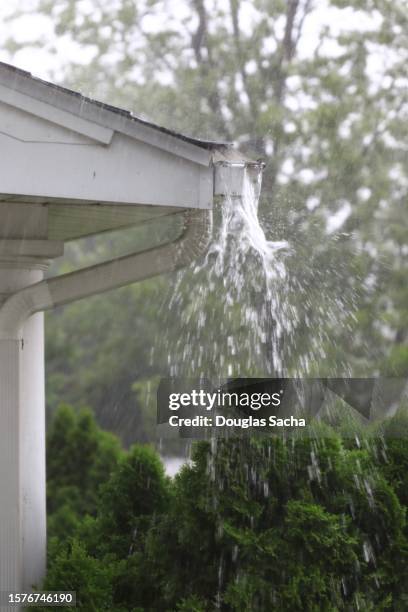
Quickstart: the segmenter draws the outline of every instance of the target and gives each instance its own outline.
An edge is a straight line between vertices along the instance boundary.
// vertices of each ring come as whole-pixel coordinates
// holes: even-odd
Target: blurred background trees
[[[263,224],[270,239],[287,239],[292,248],[286,256],[288,301],[296,315],[296,327],[282,349],[287,374],[406,375],[408,363],[407,203],[408,15],[403,0],[379,0],[251,0],[179,0],[175,1],[131,0],[34,0],[11,17],[12,22],[29,13],[50,18],[50,29],[32,42],[58,54],[58,40],[73,41],[82,52],[73,62],[61,62],[61,68],[49,77],[93,97],[130,109],[161,124],[201,137],[237,141],[243,150],[266,161],[261,211]],[[50,411],[61,401],[93,407],[102,425],[120,434],[126,443],[151,438],[153,421],[146,392],[159,375],[169,373],[169,354],[182,334],[176,312],[166,313],[166,299],[175,281],[170,275],[47,314],[47,393]],[[71,261],[81,265],[86,261],[90,243],[71,251]],[[2,45],[18,61],[20,45],[11,38]],[[214,324],[222,315],[213,304]]]

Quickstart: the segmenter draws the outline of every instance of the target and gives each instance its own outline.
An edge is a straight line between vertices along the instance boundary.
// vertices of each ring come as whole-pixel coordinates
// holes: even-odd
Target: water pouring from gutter
[[[178,338],[165,340],[172,349],[168,359],[170,376],[212,377],[250,376],[255,371],[266,376],[281,376],[283,371],[281,347],[293,321],[284,302],[285,293],[282,288],[286,278],[285,257],[290,250],[288,242],[284,240],[274,241],[268,239],[259,219],[259,203],[264,165],[262,162],[221,161],[217,162],[216,189],[220,195],[218,204],[215,208],[217,220],[211,242],[205,257],[194,263],[192,269],[180,272],[169,301],[170,312],[182,318],[183,334]]]
[[[336,279],[342,279],[347,268],[341,241],[317,227],[316,238],[330,244],[330,257],[321,259],[319,245],[311,253],[300,224],[293,223],[290,209],[283,221],[278,220],[280,212],[276,202],[265,206],[269,196],[266,186],[263,202],[260,195],[265,164],[240,158],[229,151],[228,158],[219,154],[215,157],[216,174],[213,236],[205,256],[177,274],[162,312],[162,318],[166,321],[167,335],[156,340],[157,352],[167,354],[167,374],[176,377],[206,378],[277,377],[351,376],[351,365],[341,348],[341,334],[352,334],[358,287],[358,273],[348,283],[340,284]]]

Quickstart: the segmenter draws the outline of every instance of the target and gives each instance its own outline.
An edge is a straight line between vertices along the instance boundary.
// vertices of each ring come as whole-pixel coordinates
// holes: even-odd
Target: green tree
[[[145,555],[145,543],[147,535],[160,515],[166,511],[170,498],[168,484],[159,456],[148,447],[135,446],[117,461],[109,478],[107,472],[103,481],[88,481],[88,486],[77,484],[67,489],[64,483],[75,475],[60,461],[54,465],[54,473],[48,487],[48,496],[51,500],[49,522],[55,527],[70,509],[76,520],[68,533],[61,524],[52,530],[54,535],[49,544],[48,572],[43,587],[51,590],[59,583],[58,589],[77,591],[79,606],[87,610],[113,610],[117,612],[139,609],[134,606],[138,601],[144,610],[149,608],[153,600],[154,587]],[[61,457],[72,453],[71,436],[65,436],[60,442],[59,450]],[[95,501],[95,506],[89,508],[77,504],[83,494]],[[67,408],[59,412],[59,423],[66,422],[66,414],[72,419],[72,413]],[[103,441],[104,435],[92,422],[95,430]],[[69,500],[61,506],[61,498]],[[80,472],[86,478],[86,469]],[[75,506],[72,511],[68,504]]]
[[[149,448],[135,447],[121,460],[102,490],[96,516],[82,518],[71,538],[52,542],[46,588],[77,590],[79,601],[86,609],[143,610],[184,610],[211,611],[217,606],[224,611],[281,610],[404,610],[408,600],[407,588],[408,554],[404,494],[400,487],[399,466],[405,464],[407,445],[393,455],[391,441],[397,439],[391,433],[407,425],[407,413],[402,412],[384,424],[385,436],[360,434],[358,442],[345,444],[328,426],[316,425],[313,439],[304,436],[220,440],[216,443],[199,443],[194,447],[193,460],[173,481],[166,481],[158,457]]]
[[[392,597],[397,610],[401,605],[400,580],[406,570],[407,559],[404,555],[404,513],[392,489],[376,471],[367,451],[345,451],[339,439],[327,432],[325,438],[299,439],[286,443],[282,440],[219,442],[215,451],[204,443],[196,449],[194,466],[183,470],[176,482],[176,504],[165,524],[167,528],[159,536],[154,549],[163,580],[173,585],[173,607],[180,596],[194,596],[206,599],[209,610],[216,597],[231,610],[272,609],[290,610],[341,609],[356,600],[366,609],[383,609]],[[398,578],[391,567],[396,557],[400,559]],[[165,554],[157,555],[165,540]],[[375,580],[382,580],[382,586],[376,589]],[[368,496],[364,483],[370,488],[372,499]],[[200,546],[192,547],[191,541],[200,541]]]
[[[52,419],[47,436],[47,510],[49,515],[48,530],[50,536],[56,536],[61,540],[70,536],[77,526],[80,518],[85,514],[95,515],[99,496],[98,487],[108,480],[121,455],[121,449],[118,439],[111,434],[103,431],[98,428],[91,412],[84,409],[77,413],[71,406],[61,405]]]

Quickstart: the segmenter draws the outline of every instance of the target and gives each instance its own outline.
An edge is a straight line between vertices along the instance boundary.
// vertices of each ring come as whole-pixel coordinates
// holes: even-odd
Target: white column
[[[17,340],[1,339],[0,344],[0,507],[0,591],[20,590],[22,585],[22,522],[20,496],[21,482],[19,465],[20,445],[19,441],[20,425],[20,378],[21,368],[19,343]]]
[[[10,330],[10,337],[0,338],[0,590],[30,590],[33,584],[39,584],[44,576],[46,556],[45,449],[44,352],[43,314],[30,316],[17,338],[14,330]],[[0,302],[15,292],[43,278],[44,265],[35,261],[13,262],[0,262]]]
[[[23,340],[24,344],[21,351],[22,362],[21,366],[22,378],[20,386],[21,392],[20,413],[21,417],[20,432],[21,456],[21,488],[22,526],[23,548],[22,552],[23,564],[23,590],[27,591],[31,589],[32,585],[39,585],[44,577],[46,566],[46,474],[45,425],[44,338],[44,313],[37,313],[28,319],[23,330]]]

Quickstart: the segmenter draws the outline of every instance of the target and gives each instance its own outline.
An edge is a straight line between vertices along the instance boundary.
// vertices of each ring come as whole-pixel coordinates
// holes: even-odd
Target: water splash
[[[302,251],[302,245],[284,240],[269,240],[263,228],[258,211],[261,186],[261,171],[248,166],[244,171],[242,194],[238,197],[232,194],[230,186],[225,185],[225,197],[220,205],[215,205],[215,227],[213,240],[205,257],[177,275],[163,313],[167,321],[167,336],[157,343],[158,350],[168,353],[167,372],[172,376],[218,378],[233,377],[330,376],[351,376],[351,364],[336,346],[338,332],[351,338],[353,314],[355,310],[355,291],[339,284],[333,290],[333,278],[337,278],[342,265],[340,258],[332,257],[325,269],[313,267],[312,255],[306,256]],[[334,237],[327,237],[334,249],[339,248]]]
[[[276,256],[290,250],[287,241],[269,241],[261,226],[258,215],[258,208],[261,183],[261,172],[245,168],[242,197],[227,195],[222,203],[213,241],[204,260],[195,264],[191,270],[179,272],[170,300],[170,310],[181,318],[182,334],[175,342],[175,349],[169,356],[170,375],[215,376],[253,375],[261,372],[265,375],[281,375],[283,366],[279,349],[285,333],[290,333],[291,321],[282,298],[286,272],[283,255]]]

